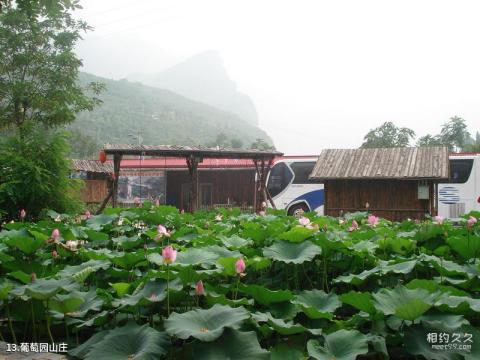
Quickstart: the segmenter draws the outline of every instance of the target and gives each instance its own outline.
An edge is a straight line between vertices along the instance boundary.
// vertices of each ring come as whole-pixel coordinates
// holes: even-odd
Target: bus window
[[[293,182],[293,184],[305,184],[313,182],[309,180],[309,176],[311,173],[315,165],[315,162],[295,162],[290,165],[290,166],[293,171],[295,176]]]
[[[288,185],[292,179],[293,175],[290,169],[283,163],[278,163],[274,165],[270,171],[270,173],[268,181],[267,188],[271,196],[274,197],[283,191]]]
[[[450,183],[466,183],[469,178],[472,170],[473,164],[473,159],[455,159],[450,161]]]

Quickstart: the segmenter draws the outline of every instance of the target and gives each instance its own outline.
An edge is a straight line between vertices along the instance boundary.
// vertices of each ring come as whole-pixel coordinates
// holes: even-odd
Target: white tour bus
[[[317,160],[317,156],[285,156],[276,160],[267,179],[267,188],[277,208],[286,210],[291,215],[301,210],[306,211],[316,211],[319,215],[323,215],[324,203],[324,189],[322,183],[311,182],[308,178]],[[457,219],[460,215],[475,210],[480,211],[480,154],[450,154],[450,182],[439,184],[438,189],[438,199],[439,215],[448,218]]]
[[[324,195],[324,191],[323,184],[310,181],[309,177],[319,156],[285,156],[276,160],[268,175],[267,182],[267,189],[274,202],[277,209],[286,209],[288,214],[292,215],[302,210],[306,212],[311,211],[316,211],[319,215],[323,215]]]
[[[441,183],[438,187],[438,214],[446,218],[457,219],[463,214],[467,213],[473,210],[480,211],[480,154],[459,154],[450,154],[450,179],[449,183]]]

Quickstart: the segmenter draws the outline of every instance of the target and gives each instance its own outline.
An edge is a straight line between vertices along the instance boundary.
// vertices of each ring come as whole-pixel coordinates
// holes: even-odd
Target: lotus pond
[[[103,215],[73,217],[50,212],[50,218],[35,223],[19,222],[4,225],[0,235],[0,321],[2,340],[11,343],[34,342],[67,343],[72,357],[82,359],[330,359],[480,359],[480,261],[480,225],[474,221],[480,214],[476,213],[457,224],[443,220],[393,223],[382,219],[371,221],[365,213],[346,214],[342,219],[305,214],[300,220],[275,211],[263,216],[232,210],[183,214],[173,207],[145,205],[139,209],[107,209]],[[448,350],[435,345],[453,344]]]

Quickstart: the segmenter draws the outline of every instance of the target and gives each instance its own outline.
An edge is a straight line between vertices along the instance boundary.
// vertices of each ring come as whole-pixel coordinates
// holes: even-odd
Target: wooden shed
[[[324,183],[325,195],[325,215],[338,216],[347,212],[366,211],[387,219],[398,221],[408,218],[421,219],[427,214],[432,216],[436,215],[438,210],[437,188],[438,182],[446,182],[449,177],[449,160],[447,147],[424,147],[420,148],[384,148],[362,149],[328,149],[322,151],[309,179]]]
[[[81,179],[85,182],[85,186],[82,188],[81,199],[86,203],[101,203],[102,201],[107,195],[109,191],[109,186],[111,186],[111,175],[113,172],[113,163],[103,163],[97,160],[84,160],[72,159],[72,167],[73,171],[72,176],[74,178]]]

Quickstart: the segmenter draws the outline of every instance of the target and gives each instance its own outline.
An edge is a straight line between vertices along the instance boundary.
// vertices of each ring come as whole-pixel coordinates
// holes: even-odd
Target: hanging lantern
[[[99,159],[101,163],[105,163],[107,159],[107,156],[104,150],[101,150],[99,153]]]

